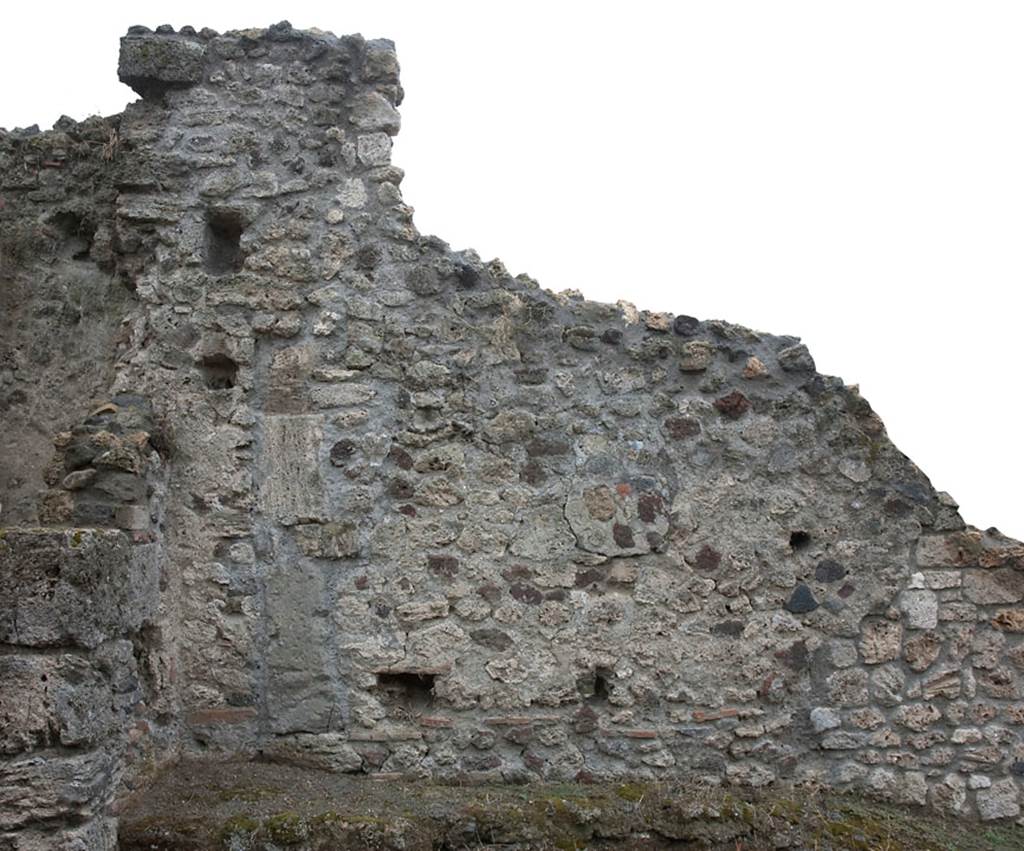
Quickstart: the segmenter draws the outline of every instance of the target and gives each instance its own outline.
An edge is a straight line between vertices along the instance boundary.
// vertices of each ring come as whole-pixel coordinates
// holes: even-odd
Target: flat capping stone
[[[161,97],[166,91],[177,88],[187,88],[200,82],[203,78],[203,69],[206,45],[200,41],[186,36],[163,34],[132,34],[121,38],[118,71],[119,79],[145,99]]]

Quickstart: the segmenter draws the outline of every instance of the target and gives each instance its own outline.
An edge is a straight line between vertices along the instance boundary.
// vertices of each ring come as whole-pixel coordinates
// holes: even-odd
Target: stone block
[[[94,751],[84,754],[69,756],[59,756],[52,754],[24,757],[0,764],[0,830],[18,829],[37,821],[52,819],[69,820],[88,817],[104,806],[110,793],[115,770],[114,759],[104,751]]]
[[[266,701],[272,729],[277,733],[288,733],[327,730],[336,712],[337,700],[326,619],[315,614],[324,610],[324,580],[317,567],[301,562],[277,565],[266,580],[266,609],[269,633],[266,661],[268,675]]]
[[[1008,568],[968,569],[963,576],[963,592],[965,597],[972,602],[981,605],[997,605],[1017,603],[1024,599],[1024,571]]]
[[[912,629],[933,629],[938,623],[938,598],[934,592],[929,590],[907,590],[902,593],[899,600],[899,606],[905,617],[907,626]]]
[[[271,518],[285,525],[325,520],[323,486],[320,471],[320,450],[323,439],[323,417],[315,415],[280,415],[265,417],[263,425],[263,444],[259,462],[263,470],[263,480],[260,486],[258,499],[261,510]]]
[[[5,851],[118,851],[118,820],[110,817],[95,817],[81,825],[19,830],[14,834],[0,835],[0,850]]]
[[[324,524],[302,524],[295,527],[296,542],[300,550],[307,556],[334,560],[355,557],[359,555],[358,531],[354,524],[347,522]]]
[[[187,87],[201,82],[203,74],[203,61],[206,50],[205,45],[200,42],[176,36],[147,34],[122,37],[118,73],[119,79],[144,98],[158,97],[169,89]]]
[[[358,772],[362,770],[363,762],[362,758],[352,747],[345,736],[337,733],[303,734],[276,737],[263,746],[263,756],[269,760],[318,770],[342,773]]]
[[[902,634],[902,627],[900,623],[888,621],[873,621],[865,624],[862,629],[860,644],[861,656],[866,664],[877,664],[895,660],[900,654]]]
[[[112,685],[107,676],[85,657],[69,654],[56,656],[28,655],[0,656],[0,749],[0,754],[13,754],[50,746],[75,747],[98,744],[116,729]]]
[[[825,707],[816,707],[810,711],[810,720],[814,728],[815,732],[821,733],[841,727],[841,717],[837,711],[833,709]]]
[[[0,539],[0,642],[33,647],[72,645],[91,648],[139,627],[158,602],[157,569],[151,550],[146,545],[135,550],[122,532],[115,530],[9,530]]]
[[[994,782],[989,787],[980,789],[977,793],[977,805],[981,820],[991,820],[1015,818],[1021,814],[1020,797],[1020,791],[1016,781],[1011,778],[1005,778]]]
[[[396,135],[402,123],[398,112],[386,98],[378,92],[370,91],[356,96],[353,100],[350,115],[350,121],[357,128],[361,130],[380,130],[390,135]]]

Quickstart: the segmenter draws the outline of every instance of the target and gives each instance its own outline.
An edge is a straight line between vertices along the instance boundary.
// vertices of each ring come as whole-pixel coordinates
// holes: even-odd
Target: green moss
[[[797,823],[803,818],[805,810],[804,806],[800,803],[791,799],[785,798],[778,798],[771,801],[771,805],[769,813],[770,816],[779,816],[791,823]]]
[[[82,529],[76,529],[73,533],[71,537],[71,545],[74,549],[81,545],[84,534]]]
[[[231,840],[235,837],[252,837],[259,831],[260,825],[258,821],[243,815],[237,815],[225,821],[220,830],[218,838],[221,846],[226,848],[231,846]]]
[[[264,823],[264,829],[269,839],[276,843],[287,845],[293,845],[301,842],[308,836],[308,827],[296,812],[282,812],[269,817]]]
[[[719,848],[763,848],[781,836],[791,847],[857,851],[970,851],[1024,849],[1024,832],[1012,825],[981,825],[910,807],[882,803],[853,796],[780,789],[760,791],[652,781],[584,785],[569,783],[466,787],[422,783],[384,784],[334,781],[310,797],[295,793],[303,784],[287,782],[280,774],[254,770],[249,778],[222,774],[196,794],[206,799],[193,805],[202,816],[189,823],[190,814],[161,805],[159,814],[122,822],[125,835],[138,843],[126,847],[148,847],[143,841],[169,848],[272,849],[382,847],[394,839],[420,851],[439,846],[455,827],[467,832],[473,843],[559,849],[569,851],[621,842],[625,848],[635,841]],[[184,774],[182,788],[198,789],[193,774]]]
[[[632,783],[623,783],[616,787],[615,794],[623,800],[634,802],[640,802],[645,796],[647,790],[644,785]]]

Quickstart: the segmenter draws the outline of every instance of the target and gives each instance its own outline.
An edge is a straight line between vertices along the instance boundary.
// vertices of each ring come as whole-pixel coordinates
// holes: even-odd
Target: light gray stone
[[[810,719],[816,733],[820,733],[837,728],[842,724],[841,717],[836,710],[826,707],[816,707],[810,711]]]
[[[938,599],[934,591],[924,590],[907,590],[901,594],[899,602],[900,608],[906,619],[907,626],[912,629],[932,629],[938,624]]]
[[[1020,797],[1020,791],[1016,782],[1011,778],[1005,778],[994,782],[988,788],[980,788],[977,793],[977,801],[978,811],[981,819],[987,821],[991,820],[1015,818],[1021,814]]]
[[[288,416],[267,416],[264,421],[264,446],[261,456],[264,467],[263,481],[259,494],[260,509],[286,526],[306,521],[326,520],[319,462],[319,455],[323,438],[323,417],[314,415]]]

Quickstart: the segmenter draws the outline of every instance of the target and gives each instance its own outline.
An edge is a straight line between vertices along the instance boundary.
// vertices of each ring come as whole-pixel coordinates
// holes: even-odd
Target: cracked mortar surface
[[[3,419],[0,533],[0,829],[9,848],[114,847],[113,799],[180,755],[251,755],[312,768],[465,782],[696,778],[757,787],[779,780],[828,786],[983,819],[1017,818],[1024,774],[1024,545],[963,525],[955,503],[894,447],[858,389],[819,373],[800,339],[544,290],[533,280],[417,232],[389,156],[402,96],[393,44],[280,26],[233,32],[133,28],[122,41],[120,74],[143,98],[112,119],[60,120],[52,132],[0,131],[0,402]]]

